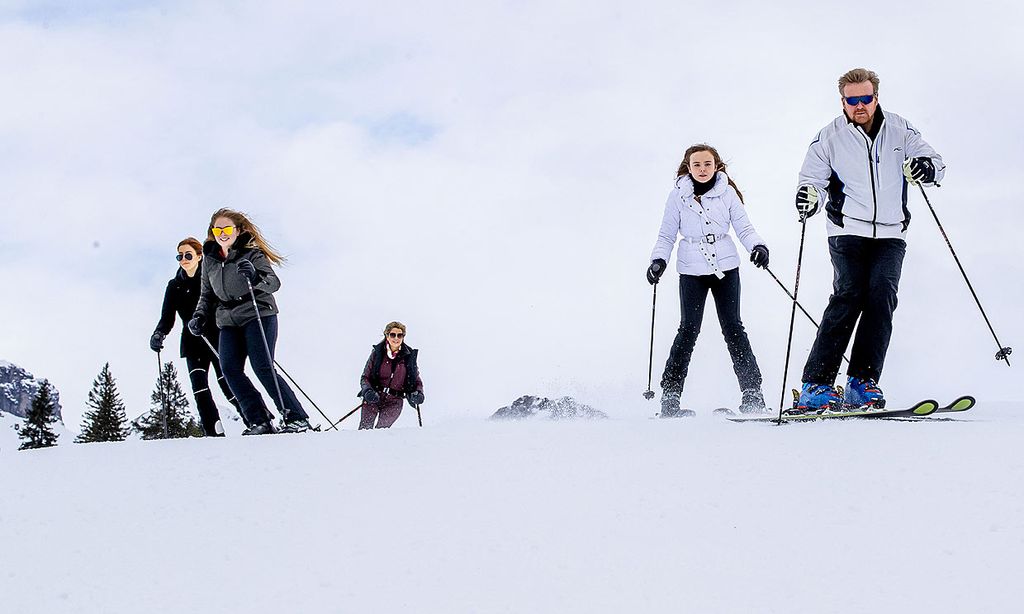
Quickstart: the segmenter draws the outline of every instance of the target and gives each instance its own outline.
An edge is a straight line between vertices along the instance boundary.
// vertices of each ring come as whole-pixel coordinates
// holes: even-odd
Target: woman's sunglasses
[[[222,233],[227,236],[231,236],[234,234],[235,228],[234,226],[228,226],[224,227],[212,227],[211,230],[212,234],[216,237],[220,237]]]
[[[388,332],[388,337],[395,339],[399,339],[404,338],[405,334],[406,333],[402,333]]]
[[[194,254],[191,252],[187,252],[183,254],[180,253],[176,255],[176,260],[180,262],[184,259],[184,260],[191,261],[194,259]]]

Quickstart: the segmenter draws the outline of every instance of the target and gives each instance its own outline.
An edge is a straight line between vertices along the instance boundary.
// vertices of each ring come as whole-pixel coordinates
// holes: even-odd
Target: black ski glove
[[[935,168],[930,158],[924,157],[911,158],[904,163],[904,173],[909,182],[916,183],[933,183],[935,176]]]
[[[363,391],[362,397],[365,403],[374,404],[378,403],[380,400],[380,396],[373,388],[368,388]]]
[[[818,211],[819,203],[819,196],[816,188],[811,185],[801,185],[798,189],[795,200],[795,204],[801,221],[808,217],[812,216]]]
[[[195,314],[188,324],[188,329],[191,334],[198,337],[202,337],[205,326],[205,317],[201,314]]]
[[[421,405],[424,401],[424,396],[422,392],[417,390],[418,391],[414,391],[407,396],[411,404],[417,406]]]
[[[157,330],[153,332],[150,341],[150,347],[152,351],[158,352],[163,349],[163,342],[165,338],[165,334]]]
[[[665,260],[660,258],[653,261],[652,262],[649,267],[646,274],[647,280],[651,285],[657,284],[667,267],[667,264]]]
[[[246,259],[242,259],[237,262],[237,269],[240,274],[247,279],[247,281],[251,284],[256,280],[256,269],[252,262]]]
[[[757,268],[767,268],[769,261],[769,251],[767,246],[759,244],[752,249],[750,256],[750,260]]]

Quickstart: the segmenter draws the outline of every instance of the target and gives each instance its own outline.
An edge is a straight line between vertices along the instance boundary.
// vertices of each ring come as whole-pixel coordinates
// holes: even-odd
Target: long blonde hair
[[[239,235],[246,232],[250,237],[248,243],[242,247],[256,248],[263,252],[267,258],[275,265],[280,265],[287,259],[276,250],[272,246],[264,237],[258,228],[244,213],[227,208],[220,208],[211,215],[207,238],[208,241],[215,240],[212,230],[217,219],[223,217],[230,219],[234,224]]]

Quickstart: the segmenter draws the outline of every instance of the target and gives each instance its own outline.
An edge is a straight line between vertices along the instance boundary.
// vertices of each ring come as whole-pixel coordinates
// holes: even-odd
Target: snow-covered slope
[[[1023,405],[982,404],[954,422],[838,422],[788,425],[734,424],[709,415],[677,420],[620,419],[572,422],[453,421],[381,431],[71,446],[0,454],[0,476],[5,503],[0,509],[0,538],[6,563],[0,577],[0,610],[7,612],[820,612],[1017,612],[1024,597],[1019,571],[1024,542]]]

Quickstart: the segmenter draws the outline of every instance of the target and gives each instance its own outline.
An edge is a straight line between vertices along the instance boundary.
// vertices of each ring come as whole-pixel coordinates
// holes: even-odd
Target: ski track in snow
[[[1024,596],[1018,576],[1024,545],[1024,461],[1019,446],[1024,430],[1023,405],[982,403],[953,422],[846,421],[783,425],[730,423],[706,412],[693,419],[499,423],[461,420],[391,430],[177,441],[71,445],[69,436],[54,449],[16,452],[5,437],[0,455],[0,536],[5,564],[0,572],[0,607],[5,612],[865,612],[1016,612]]]

